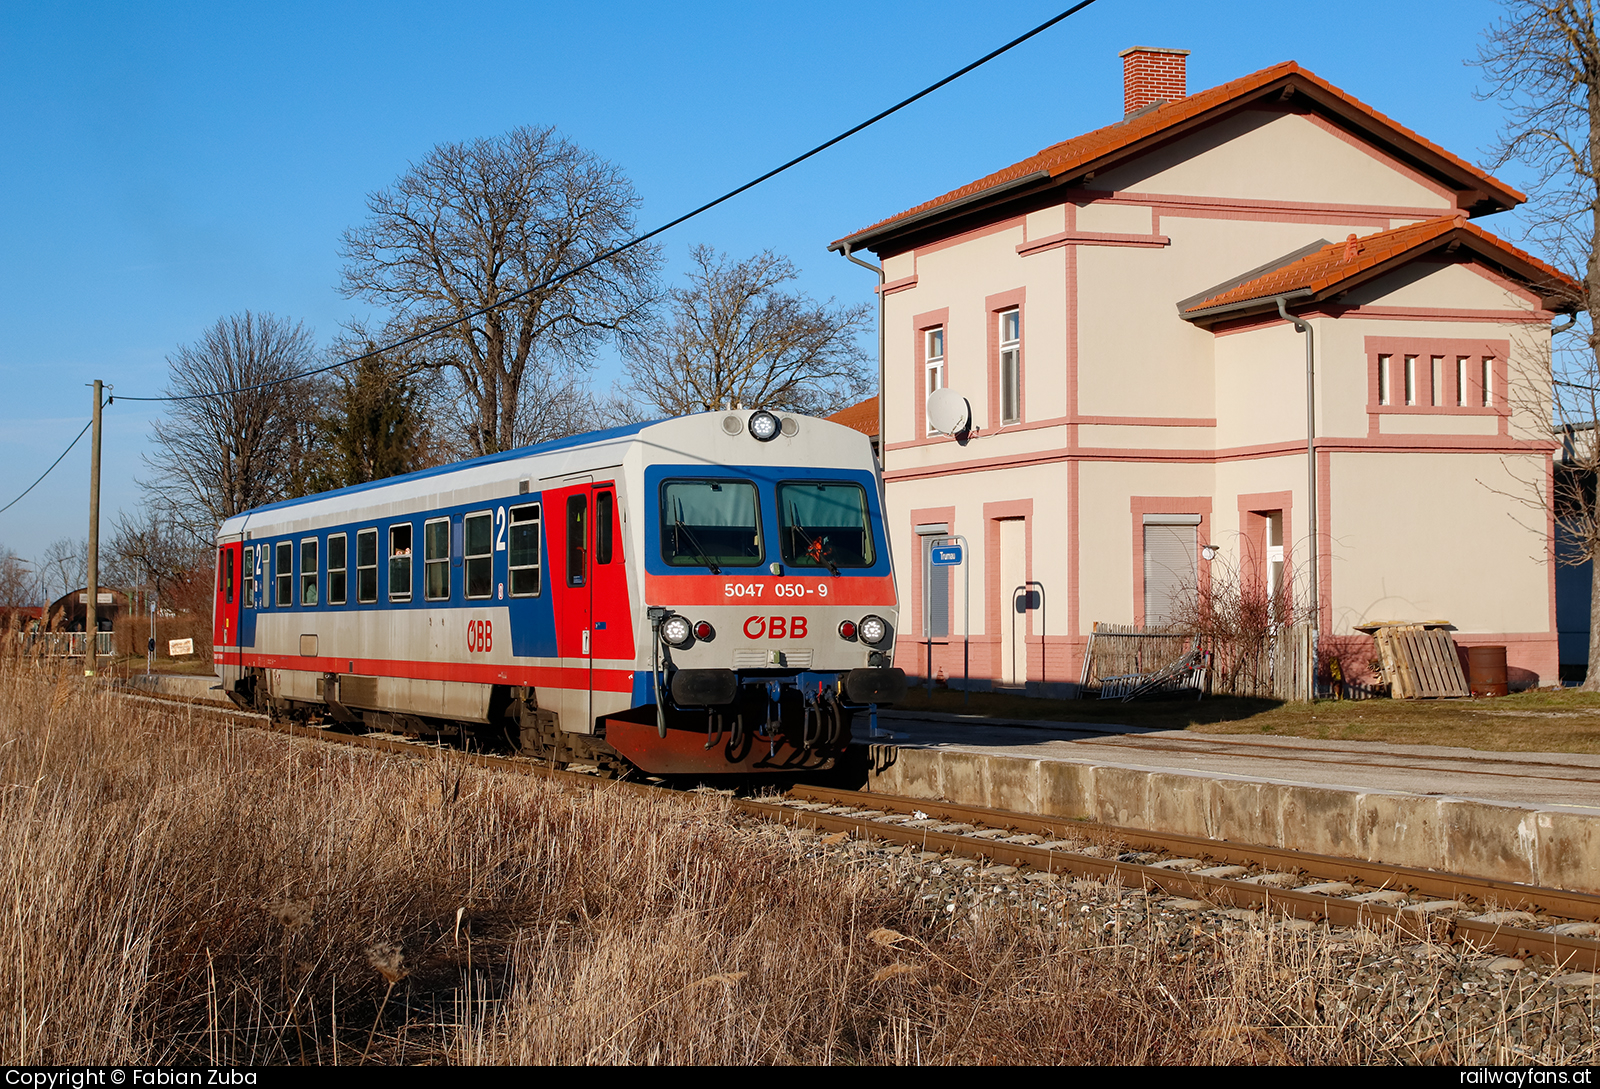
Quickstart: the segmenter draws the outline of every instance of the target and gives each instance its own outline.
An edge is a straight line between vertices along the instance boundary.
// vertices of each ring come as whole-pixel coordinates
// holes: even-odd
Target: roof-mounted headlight
[[[777,417],[766,410],[758,410],[750,416],[748,423],[748,429],[751,435],[759,441],[764,442],[771,441],[780,433],[781,425]]]

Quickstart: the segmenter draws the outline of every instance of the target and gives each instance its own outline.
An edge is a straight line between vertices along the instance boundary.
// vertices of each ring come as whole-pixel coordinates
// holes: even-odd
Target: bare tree
[[[1488,96],[1502,102],[1508,117],[1495,150],[1496,167],[1519,161],[1533,170],[1530,205],[1525,214],[1527,242],[1575,281],[1575,286],[1559,281],[1538,285],[1543,293],[1571,305],[1576,315],[1554,331],[1571,333],[1551,347],[1548,374],[1533,380],[1532,398],[1540,407],[1553,402],[1552,434],[1566,439],[1551,489],[1537,488],[1541,503],[1553,504],[1563,543],[1558,556],[1562,563],[1579,564],[1600,558],[1600,510],[1596,507],[1594,482],[1600,467],[1600,448],[1595,441],[1595,421],[1600,418],[1600,214],[1600,36],[1596,32],[1593,0],[1505,0],[1506,15],[1488,31],[1478,61],[1489,83]],[[1585,690],[1600,690],[1600,581],[1591,590],[1590,645]],[[1600,562],[1594,563],[1594,576],[1600,580]]]
[[[520,127],[498,138],[440,144],[389,187],[368,197],[368,222],[343,236],[344,291],[394,308],[389,334],[409,334],[458,318],[462,323],[422,345],[426,365],[451,377],[470,425],[469,451],[488,454],[518,445],[520,413],[527,413],[524,384],[586,363],[604,339],[637,335],[653,303],[658,253],[645,244],[577,270],[631,236],[638,199],[620,169],[560,137],[553,128]],[[516,302],[468,317],[498,300],[525,292]]]
[[[627,391],[670,416],[738,407],[769,407],[823,416],[860,399],[867,387],[866,358],[857,337],[870,323],[870,308],[817,303],[804,295],[780,290],[798,275],[791,261],[767,251],[737,263],[703,245],[690,251],[695,266],[688,274],[689,286],[668,292],[670,315],[627,352]]]
[[[110,559],[111,584],[120,584],[126,587],[142,586],[162,602],[170,602],[176,590],[190,582],[196,569],[208,571],[211,563],[211,548],[179,528],[171,516],[155,509],[148,508],[132,516],[118,512],[106,551]]]
[[[0,612],[38,604],[40,595],[38,579],[31,565],[19,557],[9,548],[0,546]]]
[[[169,360],[172,375],[166,393],[177,398],[165,419],[155,422],[152,432],[157,455],[145,457],[153,477],[141,482],[153,507],[170,516],[195,539],[210,541],[221,521],[246,510],[293,495],[301,443],[297,428],[309,408],[296,380],[317,360],[312,332],[285,318],[247,312],[219,319],[195,344],[183,346]]]
[[[63,536],[46,547],[37,564],[37,571],[43,593],[48,601],[52,601],[74,590],[85,586],[87,582],[87,541],[84,537],[76,540]]]

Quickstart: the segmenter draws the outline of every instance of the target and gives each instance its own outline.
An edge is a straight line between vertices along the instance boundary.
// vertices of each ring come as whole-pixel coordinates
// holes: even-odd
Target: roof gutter
[[[1180,311],[1180,317],[1192,322],[1224,317],[1233,314],[1256,309],[1270,310],[1276,302],[1281,309],[1282,303],[1304,300],[1317,294],[1312,288],[1301,288],[1284,293],[1237,301],[1193,311]]]
[[[872,228],[832,243],[827,249],[848,256],[851,251],[867,247],[871,240],[886,237],[903,229],[959,209],[965,208],[992,197],[1004,194],[1031,184],[1050,179],[1052,175],[1048,170],[1038,170],[1022,177],[1011,180],[893,221],[874,233]]]

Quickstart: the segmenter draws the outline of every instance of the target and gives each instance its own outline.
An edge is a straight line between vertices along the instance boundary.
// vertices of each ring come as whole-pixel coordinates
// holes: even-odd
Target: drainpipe
[[[1315,699],[1316,667],[1320,626],[1319,621],[1320,587],[1318,576],[1317,511],[1318,500],[1315,452],[1314,335],[1309,322],[1288,314],[1283,295],[1275,299],[1278,311],[1283,319],[1292,323],[1297,331],[1306,334],[1306,395],[1309,517],[1309,572],[1311,587],[1309,614],[1312,643],[1312,698]]]
[[[880,470],[880,500],[886,516],[886,485],[882,480],[886,459],[885,408],[884,386],[885,376],[885,353],[884,298],[882,289],[885,281],[883,268],[855,257],[847,245],[840,245],[837,251],[849,261],[876,274],[879,278],[878,301],[878,424],[877,428],[878,444],[878,459]]]

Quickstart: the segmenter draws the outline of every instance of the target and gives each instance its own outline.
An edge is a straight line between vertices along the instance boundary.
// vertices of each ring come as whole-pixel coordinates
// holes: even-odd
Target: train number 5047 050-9
[[[825,598],[828,594],[828,585],[824,582],[819,582],[814,587],[798,582],[781,582],[772,585],[775,598],[802,598],[813,594]],[[728,582],[724,588],[725,596],[731,598],[762,598],[767,587],[766,583],[740,583]]]

